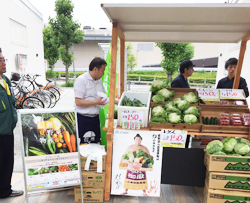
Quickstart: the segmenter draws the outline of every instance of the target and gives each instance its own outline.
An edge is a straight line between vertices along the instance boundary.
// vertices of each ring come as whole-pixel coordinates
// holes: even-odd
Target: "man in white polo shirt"
[[[107,64],[105,60],[96,56],[91,62],[89,66],[89,71],[81,75],[76,79],[74,84],[75,100],[75,105],[77,113],[78,126],[78,130],[79,136],[81,140],[81,143],[100,143],[100,131],[99,110],[99,106],[102,106],[106,104],[106,99],[105,101],[102,97],[98,97],[97,94],[99,91],[105,93],[103,85],[101,78],[104,74],[105,68]]]

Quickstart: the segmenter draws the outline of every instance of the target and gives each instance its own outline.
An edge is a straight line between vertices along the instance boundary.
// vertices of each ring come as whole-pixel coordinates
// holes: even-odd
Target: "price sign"
[[[187,131],[174,130],[170,129],[162,129],[161,132],[161,146],[164,147],[182,148],[185,148],[185,146],[187,135]]]
[[[130,122],[137,121],[139,122],[141,127],[144,127],[144,118],[143,120],[144,115],[144,111],[132,110],[121,110],[122,114],[121,112],[121,120],[120,118],[121,122],[120,124],[122,127],[122,123],[125,122]]]
[[[199,88],[198,91],[199,97],[204,100],[207,101],[219,101],[219,90],[217,89],[200,88]]]
[[[220,92],[220,98],[223,99],[231,99],[235,100],[239,99],[241,100],[245,100],[245,97],[242,89],[221,89]]]

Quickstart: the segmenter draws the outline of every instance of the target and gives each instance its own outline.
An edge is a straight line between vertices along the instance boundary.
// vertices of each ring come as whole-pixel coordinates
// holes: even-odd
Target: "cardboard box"
[[[239,173],[250,173],[250,157],[246,157],[242,156],[243,157],[232,156],[212,155],[211,155],[206,152],[204,158],[204,163],[206,167],[209,172],[215,171],[220,172]]]
[[[93,160],[90,162],[89,171],[97,171],[97,161],[93,161]],[[81,170],[84,171],[86,170],[84,170],[87,159],[87,157],[80,156],[82,157],[80,157],[81,161]],[[103,156],[102,170],[105,171],[106,165],[106,156]]]
[[[103,202],[104,190],[104,189],[85,188],[83,188],[83,198],[84,202]],[[81,202],[81,191],[80,187],[74,187],[74,192],[75,202]]]
[[[105,173],[98,173],[92,172],[82,171],[82,185],[85,189],[86,187],[90,188],[88,187],[100,188],[104,188],[105,184]]]
[[[207,185],[209,189],[220,189],[225,190],[240,191],[249,192],[250,190],[250,176],[247,174],[226,173],[212,172],[208,172],[207,170],[206,181],[205,185]]]
[[[248,192],[229,191],[223,190],[217,190],[209,189],[205,192],[204,197],[204,203],[250,203],[250,193]]]

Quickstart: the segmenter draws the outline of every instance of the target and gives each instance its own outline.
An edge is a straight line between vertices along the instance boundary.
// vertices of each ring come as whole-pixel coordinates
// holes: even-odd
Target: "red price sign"
[[[162,129],[161,134],[161,146],[164,147],[169,147],[184,148],[185,146],[186,139],[187,135],[187,131],[183,131],[168,129]]]
[[[130,120],[135,121],[139,119],[139,115],[137,114],[128,114],[128,121],[132,121]]]
[[[198,88],[198,93],[200,98],[206,101],[219,101],[219,91],[216,89],[210,89],[204,88],[200,88],[199,90]]]
[[[221,94],[220,95],[221,99],[245,99],[245,97],[243,93],[243,90],[235,89],[222,89],[220,90]]]

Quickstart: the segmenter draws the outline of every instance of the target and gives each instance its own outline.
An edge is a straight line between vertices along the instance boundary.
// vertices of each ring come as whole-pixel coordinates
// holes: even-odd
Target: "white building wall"
[[[43,76],[39,78],[39,82],[45,83],[44,53],[43,50],[43,34],[42,36],[43,23],[42,14],[31,5],[28,0],[1,0],[1,9],[0,16],[1,22],[0,33],[0,46],[2,49],[3,54],[8,61],[6,65],[7,65],[7,70],[6,74],[9,78],[12,72],[27,73],[34,74],[39,74]],[[16,34],[17,30],[13,30],[12,23],[13,21],[20,25],[24,30],[25,36],[20,37],[21,39],[25,39],[28,41],[21,43],[13,42],[13,34]],[[27,69],[23,70],[18,69],[16,65],[16,54],[22,54],[27,55]],[[17,35],[24,34],[20,32]]]

